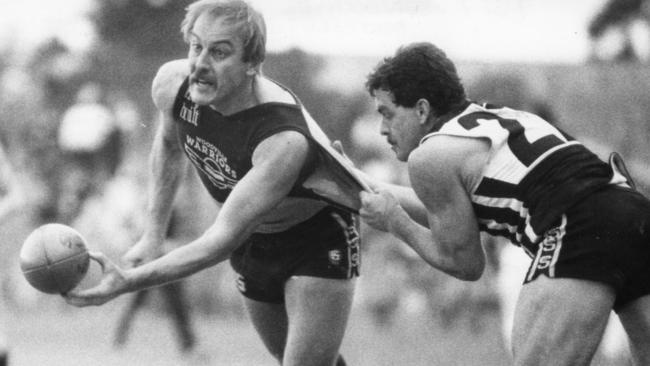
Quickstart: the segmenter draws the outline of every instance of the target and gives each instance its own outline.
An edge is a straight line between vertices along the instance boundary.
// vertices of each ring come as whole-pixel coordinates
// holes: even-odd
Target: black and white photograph
[[[0,366],[650,366],[650,0],[0,0]]]

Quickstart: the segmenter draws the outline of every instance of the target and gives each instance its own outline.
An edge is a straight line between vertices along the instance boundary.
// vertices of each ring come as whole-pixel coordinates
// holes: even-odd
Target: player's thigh
[[[294,276],[287,281],[285,289],[286,306],[289,319],[289,331],[285,353],[285,366],[292,365],[331,365],[335,362],[345,332],[354,294],[355,279],[332,279],[304,276]]]
[[[606,326],[615,298],[614,290],[610,286],[597,282],[565,278],[549,278],[543,275],[522,287],[515,314],[512,340],[515,365],[588,365],[596,350]]]
[[[249,298],[244,297],[245,307],[249,315],[251,322],[268,350],[276,359],[281,360],[283,356],[287,337],[288,321],[284,304],[277,304],[253,300]]]
[[[624,306],[618,310],[619,317],[628,335],[633,356],[637,365],[650,365],[650,295],[646,295]]]

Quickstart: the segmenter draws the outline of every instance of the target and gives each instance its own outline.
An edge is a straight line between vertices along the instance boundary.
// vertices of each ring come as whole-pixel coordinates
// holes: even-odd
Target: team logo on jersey
[[[227,157],[215,146],[209,142],[199,137],[192,137],[188,135],[184,144],[185,150],[190,160],[210,181],[215,187],[221,190],[232,189],[237,182],[238,173],[229,166]]]
[[[199,110],[197,109],[200,107],[196,104],[192,104],[190,109],[187,107],[185,103],[183,103],[179,114],[181,119],[195,126],[198,126]]]

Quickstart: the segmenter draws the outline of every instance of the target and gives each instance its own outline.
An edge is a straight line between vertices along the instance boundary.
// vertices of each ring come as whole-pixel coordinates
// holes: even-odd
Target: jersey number
[[[534,162],[544,153],[550,149],[566,142],[555,135],[550,134],[538,139],[533,143],[529,142],[524,133],[524,128],[517,120],[500,118],[496,115],[485,112],[475,112],[463,116],[458,119],[459,124],[468,130],[479,126],[479,120],[497,120],[501,126],[509,132],[508,141],[508,146],[517,159],[526,166],[530,166]]]

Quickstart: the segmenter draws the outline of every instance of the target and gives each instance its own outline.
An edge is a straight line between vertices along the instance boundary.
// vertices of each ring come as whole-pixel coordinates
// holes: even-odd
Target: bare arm
[[[187,164],[179,145],[169,127],[172,122],[168,121],[168,117],[161,114],[161,123],[155,135],[149,160],[150,173],[149,180],[147,214],[148,218],[145,227],[145,235],[149,235],[163,241],[172,208],[172,203]]]
[[[194,273],[227,259],[232,251],[255,230],[264,214],[273,208],[286,197],[297,179],[308,152],[308,142],[304,136],[294,131],[288,131],[271,136],[258,145],[253,155],[253,167],[237,184],[225,202],[215,221],[203,235],[186,245],[172,251],[156,260],[130,270],[122,271],[100,256],[93,257],[106,265],[111,278],[105,278],[100,285],[92,289],[76,292],[68,295],[68,302],[81,306],[103,303],[125,292],[134,291],[176,280]]]
[[[413,188],[399,185],[382,182],[379,186],[381,189],[389,191],[398,201],[401,207],[408,213],[409,217],[420,225],[428,227],[428,214],[424,205],[417,195]]]
[[[186,65],[183,59],[164,64],[158,72],[152,84],[152,98],[158,110],[159,121],[149,158],[148,196],[146,220],[144,224],[144,233],[140,241],[125,254],[124,259],[130,265],[136,265],[156,257],[162,253],[161,245],[165,238],[175,195],[182,177],[186,170],[187,162],[176,137],[175,124],[172,113],[173,106],[177,91],[186,76]]]
[[[483,141],[442,136],[436,136],[434,141],[428,142],[414,151],[409,159],[409,174],[415,193],[426,209],[428,228],[417,223],[407,214],[390,190],[382,190],[376,195],[364,194],[361,215],[371,225],[390,232],[413,248],[420,256],[432,266],[446,273],[463,280],[476,280],[482,275],[485,265],[485,255],[480,241],[479,230],[465,182],[465,177],[476,172],[481,167],[473,162],[485,160],[476,157],[487,154],[487,144]]]
[[[215,222],[202,236],[188,244],[173,251],[156,261],[133,270],[129,277],[130,288],[135,289],[157,285],[189,275],[227,259],[232,251],[246,238],[253,233],[263,215],[273,208],[285,198],[297,179],[308,150],[307,141],[302,135],[295,132],[282,132],[263,141],[255,151],[253,158],[253,167],[235,187],[224,204]],[[292,155],[294,159],[285,158]]]

